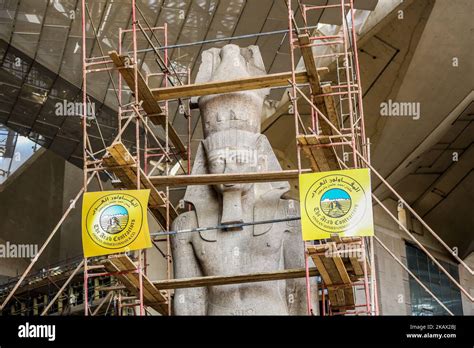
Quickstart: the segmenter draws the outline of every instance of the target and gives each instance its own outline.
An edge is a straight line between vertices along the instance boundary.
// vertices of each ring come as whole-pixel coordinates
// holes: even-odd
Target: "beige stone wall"
[[[411,306],[409,282],[409,275],[376,241],[375,246],[375,258],[377,274],[380,315],[411,315]],[[391,218],[380,206],[374,206],[374,213],[375,233],[388,248],[406,265],[406,242],[412,240],[404,231],[399,229],[398,225]],[[430,233],[418,226],[408,226],[422,234],[414,233],[414,235],[430,252],[434,257],[440,260],[454,263],[453,259],[443,247],[432,237]],[[460,265],[459,270],[461,285],[468,287],[472,294],[474,290],[474,279]],[[473,311],[473,305],[469,303],[463,295],[463,311],[465,315],[472,315]],[[394,215],[397,216],[397,211],[396,202],[392,200],[385,200],[383,203],[387,206]],[[474,257],[471,255],[469,262],[474,263]]]

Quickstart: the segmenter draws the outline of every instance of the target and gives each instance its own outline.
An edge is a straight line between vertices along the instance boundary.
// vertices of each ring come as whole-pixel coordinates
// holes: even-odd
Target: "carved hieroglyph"
[[[276,223],[262,224],[229,230],[210,230],[172,236],[172,246],[175,278],[184,278],[204,276],[246,274],[304,267],[303,244],[299,221],[287,221]],[[261,117],[264,99],[269,90],[255,90],[200,97],[199,104],[204,133],[204,138],[197,151],[192,174],[259,172],[282,170],[266,137],[260,133]],[[224,184],[209,186],[188,186],[184,199],[193,206],[193,210],[179,215],[172,225],[173,230],[207,227],[239,222],[255,222],[299,216],[299,202],[281,198],[290,189],[287,182],[249,184]],[[177,289],[174,296],[174,313],[178,315],[205,315],[306,314],[306,309],[305,278],[196,288]],[[265,75],[265,69],[258,47],[241,48],[235,45],[226,45],[221,49],[213,48],[203,52],[201,65],[196,79],[197,83]]]

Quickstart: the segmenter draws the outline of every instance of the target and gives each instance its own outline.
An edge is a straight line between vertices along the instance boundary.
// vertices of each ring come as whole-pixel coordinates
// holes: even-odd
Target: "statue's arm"
[[[171,244],[173,257],[174,273],[174,278],[189,278],[202,276],[198,261],[195,256],[192,241],[192,232],[188,233],[178,234],[171,237]],[[206,288],[184,288],[175,290],[173,304],[173,310],[175,315],[206,315],[207,292]],[[176,218],[172,225],[173,230],[177,230],[188,229],[197,227],[197,219],[194,211],[190,211],[182,214]]]
[[[284,263],[286,269],[297,269],[305,267],[304,254],[304,244],[302,238],[301,227],[300,220],[288,222],[284,234]],[[286,279],[286,293],[288,306],[290,315],[307,315],[307,309],[306,281],[305,278]],[[300,216],[299,207],[299,202],[291,200],[285,202],[287,206],[286,211],[287,217]],[[312,305],[314,314],[318,314],[318,302],[317,293],[312,292]],[[314,286],[314,278],[312,278],[310,283]]]

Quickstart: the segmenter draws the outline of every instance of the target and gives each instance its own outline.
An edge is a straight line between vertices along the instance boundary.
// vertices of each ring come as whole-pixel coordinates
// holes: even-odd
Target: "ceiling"
[[[473,110],[474,94],[474,43],[472,39],[474,32],[474,24],[470,15],[474,12],[474,2],[467,0],[438,0],[421,2],[415,1],[405,12],[405,19],[401,21],[397,19],[388,24],[362,47],[369,52],[380,52],[383,44],[394,57],[373,85],[366,84],[364,102],[368,135],[371,139],[372,161],[375,167],[397,190],[451,247],[457,247],[460,257],[466,257],[474,250],[472,229],[474,218],[471,212],[474,200],[472,144],[474,140]],[[420,119],[406,117],[380,117],[380,103],[389,100],[420,103]],[[395,197],[375,180],[375,193],[380,197]],[[368,58],[374,65],[377,59]],[[368,65],[361,61],[366,70]],[[406,29],[413,34],[407,35]]]
[[[78,166],[82,164],[82,138],[79,118],[56,116],[55,111],[56,102],[64,100],[80,102],[82,82],[81,0],[2,0],[0,6],[0,121],[25,136],[34,132],[42,135],[42,144]],[[168,26],[168,45],[287,29],[288,20],[285,0],[261,0],[257,1],[237,0],[137,0],[138,18],[144,26],[161,26],[166,22]],[[88,1],[86,43],[88,56],[101,56],[118,47],[119,28],[129,28],[131,24],[131,0],[95,0]],[[118,84],[117,74],[100,73],[88,74],[87,92],[96,107],[98,125],[92,121],[88,130],[92,137],[92,147],[95,151],[103,148],[103,142],[108,143],[115,136],[117,125],[113,110],[117,109],[117,95],[113,86]],[[290,67],[289,50],[285,33],[244,39],[237,42],[242,46],[255,44],[259,45],[268,73],[288,71]],[[221,42],[195,45],[173,49],[168,53],[175,68],[190,68],[193,78],[197,72],[201,51],[213,47],[220,47],[230,42],[226,40]],[[323,23],[338,24],[339,16],[335,9],[315,12],[308,25]],[[184,140],[187,132],[187,121],[177,110],[176,102],[170,106],[173,125]],[[143,72],[157,72],[158,68],[153,52],[146,52],[137,55]],[[193,150],[202,136],[198,112],[194,111],[192,119]],[[355,7],[370,10],[376,6],[378,0],[356,0]],[[131,50],[131,35],[126,33],[123,40],[124,51]],[[138,35],[138,49],[145,49],[150,47],[145,38]],[[297,23],[303,24],[297,5],[297,1],[293,0]],[[324,4],[327,0],[309,0],[304,3],[317,5]],[[153,127],[158,136],[164,137],[162,127]],[[278,99],[284,91],[274,91],[272,97]],[[164,45],[164,38],[157,33],[157,39]],[[124,91],[124,98],[130,97],[130,91]]]

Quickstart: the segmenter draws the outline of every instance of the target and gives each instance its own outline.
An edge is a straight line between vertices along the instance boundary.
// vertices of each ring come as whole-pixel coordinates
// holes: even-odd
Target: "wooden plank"
[[[110,156],[104,156],[104,163],[112,168],[111,171],[115,173],[127,189],[137,189],[137,169],[135,159],[121,142],[117,142],[106,148]],[[156,189],[142,169],[140,169],[140,188],[150,189],[149,207],[151,211],[157,218],[163,226],[166,226],[166,218],[167,214],[166,207],[166,196],[161,192]],[[177,217],[177,211],[170,203],[169,216],[171,220]]]
[[[333,283],[333,281],[319,255],[311,255],[313,261],[323,280],[326,285],[332,285]]]
[[[305,137],[306,142],[306,146],[302,147],[305,155],[309,158],[312,165],[313,171],[328,171],[332,169],[329,164],[327,157],[329,153],[327,147],[326,149],[312,145],[318,145],[322,143],[319,140],[313,136],[299,136],[298,140]]]
[[[351,264],[353,268],[353,270],[356,276],[362,276],[364,275],[363,270],[363,268],[360,263],[357,257],[350,257],[349,259]]]
[[[163,111],[159,105],[154,98],[153,95],[140,71],[138,71],[138,76],[137,80],[138,86],[138,91],[139,95],[136,96],[138,100],[143,101],[142,106],[145,111],[150,114],[158,115],[160,114],[164,115]],[[129,57],[124,55],[120,56],[116,51],[110,51],[109,55],[115,65],[119,70],[122,76],[132,92],[135,93],[135,86],[134,69],[132,64],[131,66],[132,59]]]
[[[350,284],[351,282],[349,275],[341,257],[338,255],[332,255],[331,259],[334,263],[336,267],[338,273],[343,283]]]
[[[122,255],[109,256],[109,258],[103,262],[106,270],[112,273],[118,273],[120,274],[113,275],[126,287],[128,291],[134,295],[139,295],[139,275],[136,271],[136,266],[133,262],[127,255],[121,254]],[[147,276],[143,274],[142,276],[143,284],[143,288],[144,304],[153,308],[163,315],[168,315],[167,297],[154,286]]]
[[[309,144],[305,135],[300,135],[296,137],[299,144],[300,144],[304,154],[308,158],[310,162],[310,166],[314,172],[318,172],[321,171],[318,163],[320,163],[315,156],[314,157],[311,151],[311,147],[307,146]]]
[[[315,105],[322,114],[339,130],[339,125],[336,106],[333,96],[318,96],[321,94],[327,94],[332,92],[331,86],[326,84],[322,86],[316,65],[315,59],[311,47],[304,45],[309,45],[311,41],[308,34],[303,34],[298,36],[299,42],[301,46],[301,50],[313,96],[315,101]],[[304,153],[310,160],[312,167],[315,171],[325,171],[339,169],[339,165],[336,157],[333,148],[329,147],[317,147],[313,146],[309,147],[303,146]],[[336,132],[331,128],[327,122],[318,116],[319,122],[319,126],[322,135],[332,135]],[[329,138],[327,140],[313,138],[307,140],[306,145],[312,145],[325,144],[329,143]]]
[[[167,280],[154,281],[153,284],[158,289],[169,289],[186,288],[223,285],[234,284],[257,282],[281,280],[286,279],[302,278],[306,276],[305,268],[299,269],[290,269],[274,272],[265,272],[248,274],[225,276],[210,276],[191,278],[186,278]],[[319,273],[316,268],[310,268],[309,273],[311,277],[319,275]]]
[[[355,299],[354,288],[351,286],[343,289],[344,293],[344,297],[345,305],[346,306],[348,307],[344,309],[346,310],[355,309]]]
[[[334,126],[338,129],[340,129],[340,124],[337,112],[335,101],[333,96],[329,95],[323,97],[323,103],[320,110],[331,123]],[[323,135],[337,135],[336,131],[324,120],[321,119],[320,123],[321,133]],[[332,93],[332,89],[330,85],[325,85],[321,87],[323,94],[327,94]],[[330,141],[325,141],[328,143]]]
[[[162,110],[142,75],[139,70],[137,75],[138,91],[137,99],[143,102],[142,107],[149,117],[152,123],[156,125],[161,125],[164,129],[166,126],[166,118]],[[135,93],[135,87],[134,70],[133,66],[127,65],[127,61],[130,62],[131,58],[123,55],[121,56],[115,51],[110,51],[109,55],[117,68],[118,68],[125,81],[133,93]],[[177,149],[182,156],[186,153],[186,148],[173,127],[169,122],[168,124],[168,133],[170,139]]]
[[[335,264],[333,260],[333,257],[326,257],[322,256],[321,259],[332,281],[332,284],[334,284],[338,285],[343,283],[343,282]]]
[[[299,178],[298,177],[298,170],[285,170],[281,171],[264,172],[250,173],[240,173],[218,174],[192,175],[166,176],[150,176],[149,179],[152,184],[156,186],[162,185],[171,186],[194,185],[204,185],[228,183],[251,183],[264,182],[285,181]],[[302,173],[308,173],[313,172],[310,170],[303,170]]]
[[[318,255],[313,254],[311,256],[316,267],[320,274],[326,286],[329,286],[333,284],[333,282],[324,264],[321,259]],[[336,303],[340,303],[333,289],[328,289],[328,293],[329,299],[332,304]]]
[[[353,306],[354,299],[354,295],[351,280],[341,257],[333,254],[329,258],[324,255],[319,255],[329,249],[332,250],[336,250],[336,244],[332,242],[319,245],[308,246],[308,251],[318,269],[325,284],[328,289],[328,293],[332,306],[336,307],[341,306]],[[339,286],[347,283],[347,287],[343,288]],[[338,286],[336,288],[331,286]]]
[[[113,276],[119,280],[125,287],[129,291],[134,294],[138,294],[139,290],[138,281],[133,277],[133,273],[135,268],[125,268],[122,263],[119,262],[119,260],[107,259],[104,264],[107,271],[114,274]],[[144,302],[154,302],[151,293],[144,287],[143,295],[144,297]]]
[[[165,87],[153,89],[151,90],[156,100],[159,101],[180,98],[187,98],[207,95],[227,93],[275,87],[289,86],[291,84],[287,81],[292,79],[292,72],[284,72],[259,76],[255,76],[233,80],[221,81],[215,81],[203,83],[193,84],[171,87]],[[296,82],[299,84],[308,82],[308,77],[306,71],[298,71],[296,74]],[[327,70],[326,67],[320,70]]]
[[[305,45],[309,45],[311,42],[308,34],[302,34],[298,36],[299,42],[302,55],[305,65],[310,85],[312,89],[312,93],[315,95],[322,93],[320,82],[320,78],[316,66],[316,64],[313,53],[312,48],[308,46],[304,47]]]

